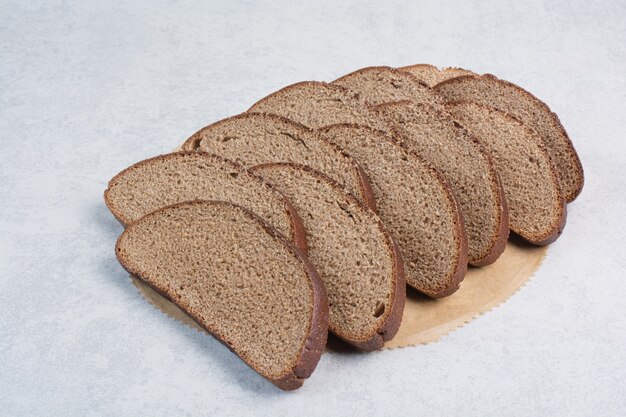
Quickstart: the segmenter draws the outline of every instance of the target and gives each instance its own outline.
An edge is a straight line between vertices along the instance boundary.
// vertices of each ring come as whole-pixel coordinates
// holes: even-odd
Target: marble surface
[[[626,84],[626,4],[622,1],[533,1],[341,2],[183,1],[170,0],[109,2],[0,0],[0,371],[0,416],[312,415],[579,416],[588,415],[615,416],[626,414],[626,245],[623,219],[626,215],[626,148],[624,144]],[[421,62],[457,66],[494,74],[520,84],[548,102],[559,115],[580,153],[586,172],[585,190],[569,208],[568,226],[533,279],[508,302],[434,344],[368,354],[326,354],[312,377],[299,392],[283,393],[251,371],[222,345],[162,315],[142,299],[114,258],[113,245],[122,228],[104,207],[102,195],[109,178],[131,163],[167,151],[207,123],[243,111],[256,100],[286,84],[306,79],[330,80],[359,67],[378,64],[397,66]]]

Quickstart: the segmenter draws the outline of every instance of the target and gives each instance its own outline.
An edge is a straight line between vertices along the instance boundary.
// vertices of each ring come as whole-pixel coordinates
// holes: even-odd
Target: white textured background
[[[626,5],[624,1],[431,1],[402,3],[354,1],[279,2],[103,1],[0,1],[0,415],[112,415],[119,416],[254,415],[431,415],[625,416],[626,412],[626,264],[625,256],[626,172]],[[325,354],[312,378],[297,392],[283,393],[255,374],[219,343],[171,320],[141,298],[114,257],[113,245],[122,230],[104,206],[102,196],[107,180],[128,164],[169,150],[205,124],[242,111],[259,98],[287,84],[304,79],[331,80],[358,67],[379,64],[396,66],[422,62],[460,66],[497,75],[522,85],[546,101],[558,113],[578,149],[586,171],[586,186],[580,198],[569,207],[568,225],[533,280],[510,301],[435,344],[365,355]]]

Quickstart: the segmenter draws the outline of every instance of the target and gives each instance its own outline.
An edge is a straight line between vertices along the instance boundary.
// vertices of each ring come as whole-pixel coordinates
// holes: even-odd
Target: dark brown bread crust
[[[314,132],[314,130],[300,123],[280,115],[268,113],[263,113],[247,111],[248,112],[242,113],[219,120],[200,129],[186,140],[181,147],[182,150],[198,150],[199,143],[202,138],[203,132],[217,127],[223,124],[238,120],[247,118],[251,116],[259,116],[285,124],[292,125],[295,129],[308,131],[309,132]]]
[[[289,85],[259,100],[250,107],[247,111],[249,113],[256,113],[260,112],[254,109],[259,104],[274,97],[289,91],[293,89],[297,89],[303,86],[321,86],[325,88],[332,89],[343,94],[347,94],[360,101],[360,105],[373,115],[376,116],[375,108],[361,98],[361,95],[349,89],[339,85],[318,81],[303,81]],[[386,128],[390,127],[388,121],[378,117],[375,122]]]
[[[320,136],[318,136],[320,140],[334,148],[340,153],[348,157],[353,162],[359,177],[360,187],[360,196],[364,204],[373,211],[376,212],[376,201],[371,187],[370,180],[367,175],[355,159],[341,148],[333,143]],[[298,128],[305,129],[308,131],[316,133],[316,131],[302,124],[285,117],[279,115],[268,113],[257,113],[248,111],[250,112],[241,114],[240,116],[244,117],[248,115],[262,115],[269,118],[279,120],[287,124],[298,126]]]
[[[222,124],[231,122],[237,120],[252,117],[261,117],[291,126],[295,129],[306,131],[315,134],[315,130],[295,121],[279,115],[268,113],[260,113],[248,111],[248,112],[226,118],[206,126],[195,133],[184,142],[180,149],[187,151],[198,151],[198,147],[204,133],[209,130],[217,127]],[[360,196],[367,207],[376,212],[376,204],[375,200],[368,177],[354,159],[342,149],[331,142],[320,136],[319,139],[337,150],[337,151],[351,160],[359,177],[360,192]]]
[[[487,153],[483,151],[483,153],[490,162],[494,176],[496,185],[495,186],[497,191],[496,195],[499,203],[498,206],[500,210],[498,214],[500,227],[496,235],[493,236],[491,249],[486,256],[481,259],[480,261],[471,263],[473,266],[482,267],[493,263],[501,256],[505,249],[508,240],[510,229],[510,225],[508,205],[499,175]],[[476,138],[472,136],[477,144],[480,145]]]
[[[408,72],[413,69],[423,68],[427,68],[439,73],[444,73],[449,70],[457,70],[467,72],[463,75],[479,75],[471,71],[463,68],[457,67],[445,67],[442,69],[440,69],[436,66],[429,64],[413,64],[415,65],[410,65],[396,68],[399,70],[404,72]],[[422,83],[427,84],[423,80]]]
[[[217,155],[196,151],[182,151],[161,155],[138,162],[123,170],[116,175],[109,181],[108,186],[104,193],[105,204],[116,219],[124,226],[131,222],[125,218],[117,209],[109,197],[109,190],[125,173],[145,164],[148,164],[155,160],[163,160],[175,158],[181,155],[190,154],[196,155],[200,154],[205,156],[208,160],[218,160],[222,163],[228,164],[238,171],[244,171],[258,180],[261,186],[268,188],[282,198],[285,205],[285,209],[289,216],[292,224],[292,236],[289,237],[302,252],[306,254],[308,249],[306,241],[306,236],[302,222],[298,214],[289,201],[270,184],[257,175],[253,174],[237,163]]]
[[[407,73],[412,75],[421,81],[429,87],[433,87],[437,83],[436,80],[428,78],[423,80],[416,74],[413,74],[413,70],[418,70],[422,68],[425,68],[429,70],[434,74],[441,75],[445,76],[444,80],[447,79],[457,77],[461,75],[476,74],[472,71],[457,67],[447,67],[440,69],[433,65],[429,64],[415,64],[397,68],[399,70]],[[460,70],[461,74],[450,75],[451,72],[455,72]]]
[[[574,201],[581,192],[584,185],[584,171],[579,157],[569,136],[563,126],[557,114],[551,111],[548,105],[528,91],[515,84],[505,80],[502,80],[491,74],[486,74],[482,75],[464,75],[446,80],[432,87],[436,91],[439,86],[461,82],[466,79],[483,78],[502,84],[513,89],[518,93],[528,98],[537,104],[548,114],[552,117],[556,124],[557,128],[560,132],[565,140],[566,150],[570,156],[576,168],[575,188],[572,192],[568,194],[564,192],[564,197],[567,203]]]
[[[423,63],[419,64],[414,64],[406,66],[398,67],[399,70],[402,70],[414,68],[421,68],[423,67],[436,70],[439,70],[439,68],[434,65],[430,64]]]
[[[558,239],[562,233],[566,224],[567,210],[565,201],[564,199],[561,206],[562,210],[562,215],[559,223],[552,234],[545,238],[546,239],[533,240],[526,238],[522,238],[533,244],[539,246],[543,246],[548,245],[552,243]]]
[[[359,174],[360,183],[364,205],[375,213],[377,213],[376,201],[371,187],[370,180],[367,175],[363,170],[357,163],[357,170]]]
[[[545,155],[550,162],[550,175],[557,186],[559,190],[560,196],[559,209],[560,213],[551,231],[545,238],[539,239],[532,239],[521,235],[512,230],[511,231],[523,239],[532,244],[539,246],[544,246],[556,241],[563,231],[566,224],[567,215],[566,204],[559,186],[557,170],[555,165],[548,151],[541,142],[536,144]],[[491,113],[497,113],[507,119],[511,122],[516,124],[521,128],[526,131],[528,135],[537,135],[534,131],[525,125],[518,119],[511,115],[503,111],[473,101],[465,100],[460,100],[449,102],[448,105],[453,106],[457,104],[471,103],[471,104],[482,108]],[[477,139],[480,143],[480,138]]]
[[[219,201],[212,201],[196,200],[192,201],[179,203],[158,209],[142,217],[129,225],[117,241],[115,251],[119,262],[126,271],[149,286],[162,296],[171,302],[173,299],[168,290],[154,285],[147,281],[136,271],[127,266],[126,260],[121,253],[120,245],[121,237],[137,223],[168,210],[176,207],[188,205],[207,204],[238,207],[247,216],[260,224],[272,237],[280,242],[302,262],[309,278],[313,296],[311,320],[309,324],[309,334],[301,348],[300,353],[293,367],[285,373],[282,377],[275,379],[264,377],[283,390],[293,390],[299,388],[315,369],[326,344],[328,324],[328,302],[324,285],[316,271],[302,252],[271,226],[258,216],[249,210],[235,204]],[[237,354],[232,346],[226,343],[215,330],[203,325],[196,313],[179,305],[177,306],[200,326],[234,353]],[[255,371],[260,372],[251,365],[245,356],[239,356],[243,361]]]
[[[391,242],[394,264],[395,285],[393,289],[394,292],[391,310],[384,323],[371,338],[363,342],[361,342],[354,345],[365,351],[371,351],[379,349],[383,347],[385,342],[391,340],[397,333],[401,324],[406,300],[406,283],[402,258],[395,242],[389,238]]]
[[[291,203],[287,198],[283,196],[285,203],[285,207],[291,218],[292,222],[293,231],[293,235],[291,238],[296,248],[297,248],[306,256],[308,252],[308,245],[306,239],[306,234],[303,223],[296,210]]]
[[[329,307],[325,287],[317,272],[306,256],[299,251],[297,247],[291,245],[295,253],[303,262],[309,276],[313,293],[313,308],[309,330],[309,335],[302,346],[299,357],[291,371],[280,378],[272,381],[275,385],[284,390],[293,390],[298,388],[303,385],[304,379],[309,378],[315,369],[318,363],[326,344],[328,335]],[[268,225],[264,224],[267,230],[271,230],[275,236],[281,235]],[[290,245],[289,240],[281,239],[286,245]],[[301,232],[305,233],[303,227]]]
[[[416,64],[400,67],[397,68],[400,70],[406,70],[416,68],[426,68],[436,70],[436,71],[440,71],[438,67],[434,66],[436,65],[421,63],[423,64]]]
[[[426,88],[431,89],[425,82],[414,75],[408,72],[402,71],[402,68],[395,68],[387,66],[371,66],[369,67],[364,67],[342,76],[331,82],[334,85],[342,85],[340,84],[334,84],[350,78],[364,72],[368,72],[374,70],[388,71],[400,77],[404,77],[409,79],[418,84]],[[438,99],[438,96],[433,93],[434,97]]]
[[[482,146],[475,136],[468,131],[450,115],[448,115],[458,129],[461,129],[467,132],[472,141],[483,155],[489,166],[490,178],[492,178],[492,186],[495,191],[499,227],[497,231],[491,238],[492,243],[487,253],[481,258],[477,260],[469,260],[470,264],[477,267],[489,265],[494,262],[504,251],[509,234],[509,219],[508,208],[499,176],[489,156],[484,150]],[[410,103],[411,102],[406,100],[384,103],[374,107],[377,109]],[[391,123],[393,134],[400,138],[404,136]]]
[[[406,298],[406,285],[403,262],[402,258],[395,243],[385,228],[382,222],[374,212],[379,229],[385,238],[393,260],[393,267],[392,276],[394,281],[392,302],[391,308],[387,309],[384,313],[386,317],[381,322],[381,326],[374,330],[370,337],[364,340],[355,340],[333,331],[337,336],[354,346],[366,351],[370,351],[382,348],[385,341],[391,340],[396,334],[400,326]],[[350,194],[345,192],[338,183],[324,174],[307,166],[298,164],[288,163],[271,163],[258,165],[249,169],[253,172],[262,168],[281,166],[286,166],[302,170],[308,172],[317,177],[321,180],[330,184],[339,192],[345,193],[347,199],[350,200],[362,210],[366,212],[371,210]]]
[[[488,161],[490,173],[493,180],[492,185],[496,192],[496,204],[499,209],[498,214],[498,223],[500,227],[496,234],[492,238],[492,244],[488,253],[480,260],[472,262],[472,266],[482,267],[493,263],[501,256],[504,251],[509,235],[509,230],[510,226],[508,205],[498,171],[496,169],[491,158],[475,135],[468,131],[472,140],[479,148],[484,158]],[[458,124],[467,131],[459,122],[454,122]]]
[[[297,89],[303,86],[309,85],[310,86],[321,86],[333,88],[340,90],[344,92],[349,92],[350,94],[358,96],[358,95],[343,87],[325,82],[321,81],[301,81],[284,87],[262,98],[253,104],[247,111],[249,113],[259,113],[254,108],[259,104],[270,99],[274,97],[282,94],[293,89]]]
[[[457,291],[460,287],[460,283],[464,280],[468,267],[468,242],[465,230],[464,220],[460,206],[449,185],[439,172],[431,166],[427,164],[432,171],[444,185],[449,197],[453,202],[456,208],[458,227],[459,253],[455,269],[446,287],[441,292],[433,294],[426,294],[433,298],[440,298],[448,296]]]
[[[437,180],[447,197],[453,207],[455,230],[455,236],[457,243],[458,251],[455,262],[455,268],[447,279],[445,288],[436,293],[423,293],[431,298],[439,298],[447,296],[457,291],[467,272],[468,258],[467,248],[468,244],[462,213],[457,200],[448,183],[439,172],[428,162],[419,155],[411,150],[405,149],[406,152],[419,161],[428,172]],[[381,131],[365,126],[349,123],[342,123],[340,124],[332,125],[319,129],[320,132],[326,132],[337,126],[354,127],[364,128],[384,135],[387,140],[399,146],[402,146],[400,141],[394,134]],[[423,292],[423,290],[416,288],[417,291]]]

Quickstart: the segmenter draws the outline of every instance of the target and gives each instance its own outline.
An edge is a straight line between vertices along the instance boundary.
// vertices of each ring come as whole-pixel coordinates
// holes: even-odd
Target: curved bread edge
[[[341,82],[354,76],[363,73],[373,70],[378,70],[389,71],[397,75],[406,76],[414,81],[421,86],[429,88],[430,86],[424,81],[420,79],[413,74],[409,72],[403,70],[403,68],[396,68],[388,66],[368,66],[355,70],[340,77],[332,81],[331,84],[336,85],[342,86]]]
[[[212,204],[238,207],[247,216],[260,224],[268,234],[279,241],[303,263],[312,289],[313,303],[308,335],[303,344],[295,364],[286,374],[276,379],[267,379],[275,385],[284,390],[294,390],[303,385],[304,380],[312,374],[318,363],[327,341],[328,317],[329,317],[328,304],[325,288],[315,269],[301,251],[280,233],[261,218],[248,209],[232,203],[219,201],[194,200],[163,207],[145,215],[134,222],[129,224],[127,228],[117,240],[115,248],[116,257],[123,268],[132,276],[140,280],[166,299],[174,304],[217,340],[238,356],[251,368],[256,371],[245,359],[237,354],[232,347],[219,338],[215,331],[202,325],[199,318],[190,311],[174,302],[167,289],[156,286],[146,280],[138,273],[127,267],[120,253],[119,246],[122,236],[136,223],[174,207],[208,203]]]
[[[107,207],[120,224],[125,227],[132,222],[124,217],[117,209],[109,197],[109,190],[113,184],[119,180],[123,175],[139,166],[151,163],[156,160],[164,160],[187,154],[203,154],[210,158],[217,159],[232,166],[236,170],[244,171],[254,177],[273,192],[280,196],[282,199],[291,222],[292,236],[289,236],[298,249],[306,255],[308,248],[303,223],[295,209],[286,197],[285,197],[270,184],[261,177],[251,172],[239,164],[235,162],[217,155],[198,151],[181,151],[160,155],[140,161],[126,168],[118,173],[108,182],[107,187],[104,192],[104,200]]]
[[[562,233],[566,224],[567,214],[566,203],[559,185],[557,169],[548,151],[542,141],[538,141],[536,145],[550,163],[550,174],[559,191],[560,197],[559,211],[560,213],[557,220],[550,231],[545,238],[539,239],[534,239],[527,236],[523,236],[513,230],[510,231],[524,240],[534,245],[541,246],[547,245],[557,240]],[[484,109],[490,112],[495,112],[521,128],[530,136],[538,136],[535,132],[515,117],[505,112],[486,105],[469,100],[458,100],[447,103],[451,105],[468,103]],[[480,143],[480,138],[477,139]]]
[[[462,128],[468,132],[472,140],[478,147],[488,164],[493,186],[495,190],[495,195],[497,199],[498,214],[498,221],[499,227],[495,235],[492,236],[492,244],[489,251],[480,259],[471,263],[473,266],[482,267],[493,263],[501,256],[505,249],[508,240],[510,228],[508,204],[504,193],[504,189],[498,172],[489,154],[485,150],[478,137],[464,127]],[[453,115],[449,116],[454,120]],[[462,125],[455,120],[455,123]]]
[[[478,75],[472,71],[458,67],[449,67],[439,68],[430,64],[414,64],[397,68],[399,70],[411,74],[430,87],[444,80],[456,77],[462,75]],[[426,75],[428,79],[423,79],[415,73],[422,71],[422,76]],[[429,71],[429,74],[423,74],[423,70]]]
[[[492,74],[485,74],[483,75],[463,75],[445,80],[432,87],[436,92],[437,87],[448,84],[452,84],[467,78],[485,78],[505,85],[513,89],[522,95],[533,101],[545,111],[554,121],[557,128],[563,137],[566,150],[574,164],[577,172],[574,190],[570,194],[562,193],[567,203],[574,201],[581,194],[584,184],[584,170],[579,156],[575,149],[569,136],[556,113],[552,112],[548,105],[544,102],[528,91],[513,83],[499,78]]]
[[[262,113],[251,111],[247,112],[225,118],[210,124],[198,130],[186,140],[181,146],[182,151],[203,151],[197,148],[204,132],[221,124],[256,115],[261,115],[266,118],[275,120],[281,123],[293,125],[296,128],[305,130],[314,133],[314,130],[300,123],[286,117],[271,113]],[[330,146],[337,149],[337,151],[348,157],[354,162],[354,166],[359,182],[359,186],[360,196],[367,207],[376,212],[376,203],[369,179],[365,173],[355,160],[348,154],[344,150],[322,137],[319,137],[319,140],[323,141]]]
[[[350,93],[350,91],[344,87],[336,85],[322,81],[301,81],[289,85],[277,90],[270,94],[258,100],[253,104],[250,107],[246,112],[249,113],[256,113],[260,112],[254,109],[256,106],[262,103],[291,90],[297,89],[303,86],[321,86],[325,88],[329,88],[346,93]]]
[[[392,252],[394,260],[394,266],[395,284],[393,289],[394,293],[392,308],[383,325],[376,330],[372,337],[367,340],[360,342],[351,342],[357,347],[365,351],[371,351],[381,349],[386,341],[391,340],[397,333],[400,327],[406,301],[406,283],[403,262],[398,248],[391,238]]]
[[[394,281],[393,290],[392,305],[385,319],[369,338],[362,340],[349,339],[340,334],[335,334],[340,338],[354,346],[366,351],[370,351],[379,349],[383,347],[385,341],[391,340],[397,333],[400,327],[406,299],[406,283],[404,271],[403,261],[398,248],[381,220],[376,214],[357,199],[351,194],[346,192],[336,181],[324,174],[308,166],[299,164],[287,163],[270,163],[253,166],[250,170],[254,172],[258,169],[275,167],[276,166],[286,166],[301,169],[313,175],[330,184],[339,191],[345,194],[345,198],[350,200],[362,210],[371,212],[375,217],[378,227],[385,239],[389,248],[393,261],[392,275]]]
[[[445,297],[452,294],[457,291],[467,272],[468,256],[468,244],[462,212],[458,202],[448,183],[438,170],[437,170],[427,161],[415,152],[404,148],[393,132],[385,132],[370,127],[352,123],[340,123],[317,129],[321,132],[325,132],[339,126],[344,127],[349,127],[364,128],[378,133],[385,136],[386,139],[394,144],[403,148],[405,152],[417,160],[423,167],[439,184],[450,204],[455,215],[453,219],[455,226],[455,235],[458,251],[454,269],[447,278],[445,288],[438,292],[434,293],[424,292],[424,290],[413,286],[407,280],[408,285],[432,298],[438,298]]]
[[[439,298],[446,297],[456,292],[459,288],[467,273],[468,265],[468,242],[465,230],[465,226],[461,208],[448,183],[439,172],[428,163],[424,161],[426,165],[438,178],[443,185],[450,199],[453,203],[456,209],[457,216],[456,218],[459,243],[459,254],[454,271],[453,271],[446,287],[440,292],[433,294],[426,294],[433,298]]]
[[[249,113],[269,113],[254,108],[255,107],[292,90],[296,90],[304,86],[309,87],[318,87],[332,90],[343,95],[346,95],[359,102],[358,107],[366,111],[372,118],[372,126],[377,126],[380,128],[386,129],[390,127],[388,123],[385,120],[377,118],[374,106],[373,106],[361,99],[361,95],[347,88],[337,84],[334,84],[321,81],[302,81],[287,86],[268,95],[260,99],[251,106],[246,112]],[[320,128],[326,126],[306,126],[310,128]]]
[[[505,249],[508,240],[510,229],[508,204],[507,202],[499,175],[492,164],[492,168],[496,181],[497,197],[500,203],[499,206],[500,209],[498,214],[500,219],[499,224],[500,226],[496,234],[492,238],[492,245],[489,252],[480,260],[472,263],[473,266],[482,267],[493,263],[501,256]]]
[[[498,221],[497,220],[498,228],[491,237],[491,244],[487,252],[480,258],[476,260],[468,260],[469,264],[478,267],[488,265],[496,261],[504,251],[509,234],[509,221],[508,208],[502,185],[497,171],[488,153],[484,151],[483,147],[474,135],[458,122],[448,113],[450,119],[456,128],[467,132],[468,137],[477,148],[477,151],[483,156],[489,167],[489,174],[491,184],[495,192]],[[412,103],[409,99],[384,103],[374,107],[377,109],[381,109],[385,107]],[[392,126],[392,133],[401,139],[403,137],[402,133]],[[433,167],[436,171],[438,167]]]

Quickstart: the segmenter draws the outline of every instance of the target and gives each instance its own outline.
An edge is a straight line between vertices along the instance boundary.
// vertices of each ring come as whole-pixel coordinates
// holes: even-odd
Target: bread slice
[[[494,262],[504,250],[509,231],[506,203],[498,176],[490,160],[469,132],[451,118],[450,114],[440,108],[427,104],[417,104],[406,101],[387,103],[376,107],[380,113],[391,119],[396,128],[404,146],[417,153],[439,170],[450,185],[461,208],[464,220],[468,241],[468,255],[469,263],[476,266],[482,266]]]
[[[378,349],[395,335],[399,327],[405,302],[405,282],[401,256],[379,218],[350,194],[346,193],[338,184],[323,174],[306,166],[288,163],[258,165],[250,170],[260,175],[276,186],[291,201],[303,220],[309,244],[309,259],[317,270],[326,288],[330,312],[329,327],[332,332],[349,343],[364,350]]]
[[[357,93],[370,105],[376,105],[394,101],[409,100],[418,103],[426,103],[443,106],[445,103],[443,99],[417,78],[409,73],[400,71],[391,67],[381,66],[376,67],[368,67],[360,69],[344,76],[332,82],[333,85],[339,85]]]
[[[354,159],[333,144],[322,138],[314,131],[298,123],[277,115],[253,113],[243,113],[214,123],[202,129],[190,137],[182,146],[182,150],[199,150],[223,156],[247,167],[260,164],[276,162],[291,162],[307,165],[326,174],[344,186],[367,206],[375,210],[375,203],[368,179]]]
[[[453,102],[449,107],[453,117],[476,135],[483,147],[490,155],[500,175],[508,204],[511,230],[533,244],[544,245],[555,241],[564,229],[566,218],[565,201],[561,194],[555,168],[548,153],[536,133],[511,116],[494,108],[471,102]]]
[[[460,210],[447,182],[431,167],[415,154],[398,144],[394,138],[386,133],[363,126],[351,124],[341,124],[323,128],[320,133],[344,149],[356,158],[369,177],[378,205],[378,213],[400,250],[404,263],[407,283],[419,291],[434,298],[449,295],[458,289],[467,269],[467,240]]]
[[[435,66],[428,64],[415,64],[417,65],[405,66],[398,69],[411,74],[426,84],[431,87],[445,80],[463,75],[476,75],[474,72],[460,68],[451,67],[440,69]]]
[[[179,152],[160,156],[139,162],[117,174],[110,182],[104,196],[105,201],[112,214],[123,224],[128,224],[159,208],[181,202],[199,199],[228,201],[242,206],[251,210],[264,218],[267,222],[294,242],[299,249],[306,253],[306,241],[301,221],[289,201],[267,183],[257,176],[251,174],[238,164],[218,156],[202,152]]]
[[[130,224],[117,241],[116,252],[119,261],[128,272],[146,283],[175,304],[240,357],[253,369],[279,387],[286,390],[298,389],[314,370],[326,343],[328,324],[328,302],[323,284],[312,266],[300,252],[280,234],[259,217],[239,206],[222,202],[193,201],[161,208]]]
[[[389,129],[386,123],[378,117],[371,107],[360,98],[358,94],[340,86],[321,82],[307,81],[290,85],[260,100],[251,107],[247,112],[271,113],[286,117],[314,129],[338,123],[356,123],[383,130]]]
[[[571,202],[578,196],[582,189],[584,181],[583,169],[579,158],[570,140],[557,115],[550,110],[548,106],[530,93],[514,84],[501,80],[490,74],[480,76],[469,75],[452,78],[436,85],[433,89],[447,101],[470,101],[489,106],[510,114],[535,131],[541,138],[557,168],[557,172],[561,189],[567,202]]]
[[[466,218],[466,225],[473,233],[468,232],[470,262],[475,265],[483,265],[496,259],[504,248],[504,241],[509,232],[497,234],[503,228],[504,216],[490,216],[498,222],[489,225],[486,230],[477,230],[477,220],[481,221],[483,226],[486,219],[475,218],[484,214],[480,210],[475,208],[476,204],[490,204],[489,208],[503,213],[504,199],[499,197],[500,193],[493,194],[490,190],[496,190],[498,186],[497,177],[489,160],[467,135],[456,126],[445,108],[445,103],[428,87],[422,84],[411,74],[388,67],[367,67],[349,74],[333,82],[359,93],[369,104],[378,105],[391,102],[395,99],[402,99],[413,104],[424,105],[418,113],[423,113],[423,109],[429,109],[427,118],[418,114],[415,121],[403,121],[399,123],[412,125],[424,134],[433,136],[426,139],[420,139],[421,149],[412,149],[444,172],[456,193],[468,193],[466,182],[460,183],[468,177],[458,171],[459,167],[446,166],[450,151],[465,158],[468,165],[464,169],[478,168],[481,173],[487,171],[488,176],[478,175],[481,183],[473,185],[479,193],[469,200],[458,195],[466,217],[471,203],[472,217]],[[400,127],[403,135],[415,136],[415,132]],[[475,161],[470,161],[468,157],[472,155],[466,148],[479,158]],[[456,175],[450,176],[450,169],[455,169]],[[411,112],[405,112],[403,116],[408,116]],[[392,124],[399,121],[394,119]],[[458,163],[453,161],[451,165]]]

